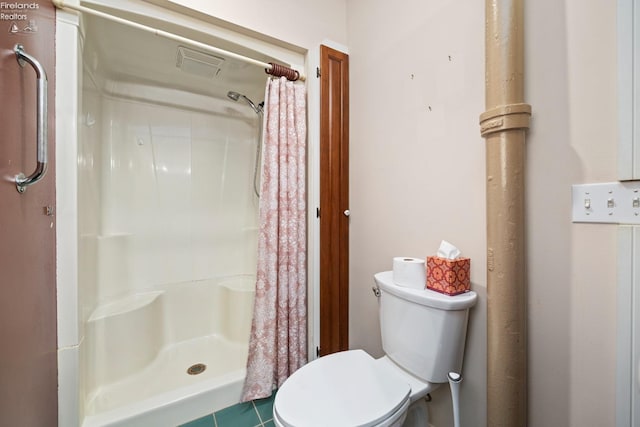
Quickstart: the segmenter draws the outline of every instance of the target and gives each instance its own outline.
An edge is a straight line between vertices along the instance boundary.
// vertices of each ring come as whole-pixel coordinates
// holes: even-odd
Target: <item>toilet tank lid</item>
[[[333,426],[368,427],[377,425],[394,414],[410,399],[411,387],[402,376],[397,375],[393,370],[379,364],[368,354],[362,350],[350,350],[324,356],[311,362],[292,374],[277,392],[274,404],[274,412],[286,426],[322,427]]]
[[[463,310],[472,307],[477,302],[477,294],[472,291],[466,292],[462,294],[451,296],[440,293],[427,289],[417,289],[399,286],[393,282],[393,271],[385,271],[374,275],[375,282],[381,290],[392,294],[400,298],[423,305],[445,310]]]

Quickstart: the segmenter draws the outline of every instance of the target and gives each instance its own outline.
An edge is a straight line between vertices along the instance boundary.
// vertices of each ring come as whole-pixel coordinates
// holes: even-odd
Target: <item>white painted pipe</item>
[[[453,372],[448,372],[448,378],[450,386],[452,398],[453,411],[454,423],[454,427],[460,427],[459,401],[459,389],[462,378],[460,374]]]

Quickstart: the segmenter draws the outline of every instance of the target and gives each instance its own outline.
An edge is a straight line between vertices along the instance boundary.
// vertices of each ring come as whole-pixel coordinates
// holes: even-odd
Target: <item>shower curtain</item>
[[[260,228],[259,233],[257,281],[246,378],[242,397],[243,401],[267,397],[292,373],[307,362],[306,279],[306,195],[305,189],[306,119],[306,89],[304,85],[288,81],[283,77],[279,79],[269,79],[267,83],[263,151],[263,163],[261,177],[261,196],[259,204]]]

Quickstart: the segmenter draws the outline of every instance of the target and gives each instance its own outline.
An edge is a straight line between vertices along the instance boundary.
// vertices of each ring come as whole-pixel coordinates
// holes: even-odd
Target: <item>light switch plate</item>
[[[599,223],[630,224],[640,224],[640,181],[629,181],[627,182],[620,182],[589,184],[578,184],[572,186],[572,222]]]

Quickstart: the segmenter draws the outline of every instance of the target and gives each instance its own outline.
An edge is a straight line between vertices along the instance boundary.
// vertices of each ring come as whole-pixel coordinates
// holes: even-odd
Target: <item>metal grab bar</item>
[[[45,70],[39,62],[33,57],[25,52],[22,45],[16,43],[14,50],[18,63],[22,68],[27,62],[34,68],[37,78],[37,165],[35,171],[27,177],[22,173],[18,174],[15,179],[17,191],[21,193],[25,193],[26,187],[34,184],[39,181],[45,176],[47,169],[47,78]]]

